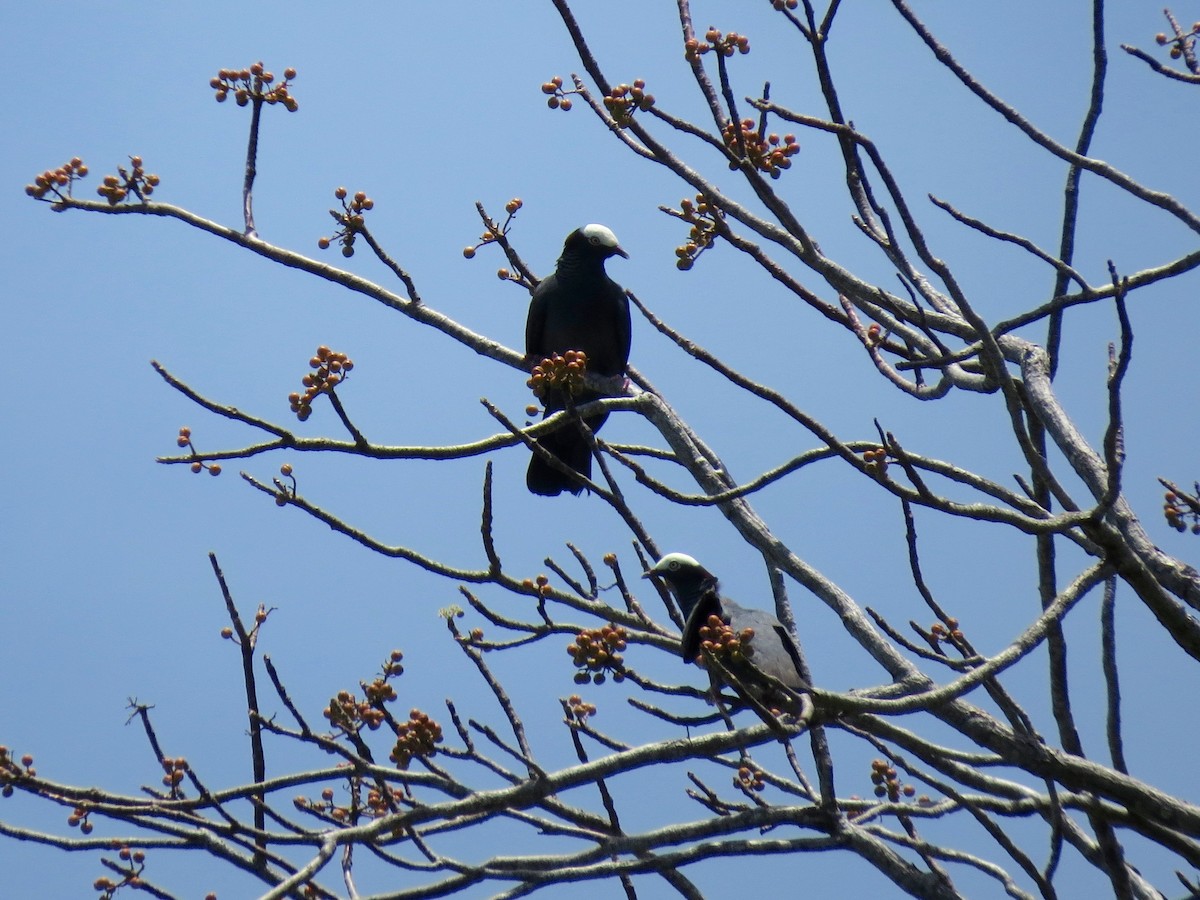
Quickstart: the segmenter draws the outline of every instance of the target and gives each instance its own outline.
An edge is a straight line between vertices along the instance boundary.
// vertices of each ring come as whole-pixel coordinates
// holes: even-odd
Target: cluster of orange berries
[[[959,627],[959,623],[957,619],[953,617],[948,617],[945,624],[941,622],[936,622],[931,626],[930,631],[931,636],[937,641],[948,641],[946,640],[958,641],[962,640],[963,634]]]
[[[680,201],[680,217],[691,226],[687,242],[675,249],[677,268],[682,271],[690,270],[700,254],[714,244],[717,234],[716,220],[723,214],[718,208],[711,206],[702,194],[697,194],[694,201],[686,198]]]
[[[290,485],[285,484],[278,479],[272,480],[278,489],[275,498],[276,505],[281,507],[286,505],[290,499],[295,497],[297,490],[297,482],[293,474],[293,466],[289,463],[283,463],[280,467],[280,474],[285,478],[290,479]]]
[[[1200,513],[1196,512],[1194,507],[1189,504],[1174,491],[1168,490],[1164,496],[1164,515],[1169,526],[1178,532],[1182,533],[1188,530],[1187,518],[1191,517],[1192,523],[1190,527],[1193,534],[1200,534]],[[1200,495],[1200,486],[1197,486],[1197,494]]]
[[[884,759],[874,759],[871,764],[871,780],[874,785],[874,794],[878,797],[886,796],[892,802],[898,802],[901,795],[910,798],[915,794],[915,788],[911,785],[902,785],[899,780],[897,771]]]
[[[578,92],[574,91],[567,92],[562,89],[563,79],[557,75],[541,85],[541,91],[548,96],[547,105],[550,109],[561,109],[568,112],[572,106],[572,99],[566,94]]]
[[[1169,54],[1172,59],[1179,59],[1185,51],[1185,47],[1190,47],[1194,36],[1200,34],[1200,21],[1193,24],[1190,32],[1170,38],[1165,33],[1159,33],[1155,36],[1155,40],[1158,45],[1163,46],[1170,43],[1171,47]]]
[[[13,797],[14,791],[11,781],[23,775],[36,776],[36,771],[33,767],[33,756],[26,753],[22,758],[19,766],[12,757],[9,750],[6,746],[0,745],[0,796],[6,798]]]
[[[245,106],[253,100],[273,104],[280,103],[293,113],[298,109],[298,102],[289,94],[289,82],[295,79],[297,73],[294,68],[289,67],[284,70],[284,81],[272,87],[276,76],[266,69],[260,60],[247,69],[221,69],[216,76],[210,80],[210,86],[214,89],[216,102],[224,102],[230,93],[234,94],[236,105]]]
[[[411,709],[408,721],[396,726],[397,741],[389,757],[399,768],[406,769],[413,757],[429,757],[436,753],[436,744],[443,742],[442,728],[426,714],[417,709]]]
[[[260,603],[254,617],[255,625],[255,630],[265,622],[269,616],[269,611],[264,604]],[[231,627],[225,626],[220,631],[220,635],[222,639],[229,640],[234,640],[234,632]]]
[[[79,157],[75,157],[55,170],[48,170],[36,176],[33,183],[25,186],[25,192],[28,196],[38,199],[43,199],[47,193],[51,193],[60,198],[64,197],[64,193],[58,189],[66,188],[65,196],[71,196],[71,187],[75,178],[84,178],[88,173],[88,168]]]
[[[603,98],[603,104],[618,125],[625,125],[630,122],[635,111],[649,109],[655,102],[654,96],[645,92],[645,80],[637,79],[630,85],[622,83],[612,88],[609,94]]]
[[[143,159],[139,156],[130,156],[132,169],[128,170],[122,166],[117,167],[119,175],[105,175],[96,193],[107,200],[110,205],[115,206],[131,194],[143,201],[152,194],[160,181],[159,176],[153,173],[147,174],[143,167]]]
[[[78,827],[83,835],[90,835],[95,828],[88,818],[89,812],[86,807],[80,806],[76,806],[68,817],[67,822],[68,826],[73,828]]]
[[[322,344],[308,363],[313,371],[303,376],[302,383],[306,390],[302,393],[294,392],[289,395],[289,402],[292,412],[296,414],[300,421],[305,421],[312,414],[311,402],[322,392],[331,392],[336,385],[341,383],[354,366],[353,361],[344,353],[334,351]]]
[[[695,661],[703,667],[706,653],[712,655],[725,664],[736,664],[749,659],[753,656],[754,650],[752,643],[755,633],[752,628],[745,628],[740,633],[736,632],[718,615],[712,614],[699,630],[700,645],[701,652]]]
[[[692,37],[685,42],[685,57],[690,63],[698,60],[699,56],[714,50],[723,57],[731,57],[736,51],[746,55],[750,51],[749,38],[732,31],[723,35],[720,30],[715,27],[711,27],[706,31],[704,43]]]
[[[382,677],[386,679],[401,676],[404,672],[404,668],[402,663],[403,657],[403,652],[398,649],[394,649],[390,653],[388,658],[382,666]]]
[[[883,447],[876,448],[864,451],[862,455],[866,471],[870,474],[876,477],[883,477],[886,473],[888,465],[887,458],[887,452]]]
[[[14,792],[11,780],[22,775],[32,777],[36,776],[36,771],[33,767],[34,757],[30,754],[24,754],[19,765],[13,758],[8,747],[0,745],[0,782],[4,783],[0,791],[0,795],[6,798],[12,796]]]
[[[482,233],[479,243],[465,247],[462,252],[465,259],[473,259],[479,248],[496,241],[498,237],[496,233],[489,229]],[[500,234],[506,234],[515,215],[523,206],[523,201],[519,198],[512,198],[505,204],[506,218],[500,229]],[[500,276],[503,280],[509,278],[508,270],[500,269]]]
[[[868,348],[873,348],[878,346],[884,341],[884,336],[882,326],[878,323],[872,323],[868,328],[866,334],[866,341]]]
[[[193,473],[199,473],[207,469],[213,477],[221,474],[222,468],[219,463],[213,463],[209,464],[199,460],[194,460],[191,465],[190,468]],[[188,450],[194,455],[196,455],[196,451],[191,441],[191,432],[190,428],[186,426],[182,426],[179,430],[177,438],[177,445]]]
[[[551,391],[559,391],[573,396],[582,392],[587,366],[587,356],[582,350],[568,350],[561,354],[557,353],[543,359],[533,368],[527,385],[539,399],[545,399]]]
[[[323,812],[338,822],[349,822],[357,810],[372,818],[377,818],[391,812],[386,798],[375,788],[368,791],[365,810],[334,804],[335,791],[328,787],[322,790],[320,802],[310,801],[302,796],[294,798],[294,805],[299,809]]]
[[[757,169],[776,179],[780,177],[783,171],[791,167],[791,157],[799,152],[800,147],[794,134],[787,134],[782,137],[774,132],[764,137],[753,120],[747,117],[738,123],[730,122],[722,128],[722,137],[726,147],[734,158],[729,165],[731,170],[738,168],[737,159],[747,159]]]
[[[318,247],[323,250],[328,249],[335,240],[341,243],[343,256],[350,259],[354,254],[354,244],[356,235],[364,229],[364,213],[373,209],[374,202],[362,191],[356,192],[347,204],[348,190],[340,185],[335,191],[335,197],[341,202],[342,210],[330,209],[330,215],[342,227],[331,237],[322,237],[318,239]]]
[[[118,857],[127,865],[122,868],[123,878],[119,883],[106,876],[102,876],[93,881],[93,888],[101,892],[99,900],[110,900],[119,888],[126,886],[137,888],[142,884],[141,875],[145,868],[145,853],[140,850],[133,850],[127,846],[122,846],[118,851]]]
[[[622,653],[627,647],[627,632],[623,627],[610,623],[598,629],[584,629],[567,648],[567,652],[579,670],[574,676],[574,681],[580,685],[590,681],[598,685],[606,681],[606,672],[612,672],[614,682],[621,682],[625,678]]]
[[[177,793],[185,777],[188,766],[187,758],[181,757],[173,758],[164,756],[161,763],[164,773],[161,780],[162,784],[170,789],[173,795]]]
[[[357,733],[364,725],[371,730],[377,730],[386,718],[383,711],[375,707],[366,699],[359,701],[352,692],[342,690],[332,698],[322,714],[334,727],[346,733]],[[386,699],[394,699],[395,695],[393,690],[392,696]]]
[[[308,810],[324,812],[341,822],[348,818],[350,812],[348,808],[336,806],[333,802],[335,795],[334,789],[326,787],[321,791],[322,802],[312,801],[302,795],[293,798],[293,805],[300,810]]]
[[[567,701],[567,714],[568,722],[583,724],[591,716],[597,714],[597,708],[595,705],[585,701],[578,695],[571,695]]]
[[[762,774],[757,768],[747,764],[743,764],[738,770],[733,780],[735,785],[746,791],[761,792],[764,788],[764,782]]]
[[[534,579],[523,579],[522,584],[522,588],[527,591],[535,591],[540,596],[544,596],[548,595],[550,590],[548,577],[544,574],[540,574]]]

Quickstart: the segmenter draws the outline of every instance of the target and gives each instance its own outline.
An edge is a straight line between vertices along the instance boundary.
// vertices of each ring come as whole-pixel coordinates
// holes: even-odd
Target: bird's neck
[[[683,615],[686,620],[705,595],[709,593],[717,593],[718,584],[716,578],[699,578],[676,586],[676,597]]]
[[[571,254],[562,256],[557,262],[556,273],[560,282],[586,279],[605,278],[606,274],[603,260]]]

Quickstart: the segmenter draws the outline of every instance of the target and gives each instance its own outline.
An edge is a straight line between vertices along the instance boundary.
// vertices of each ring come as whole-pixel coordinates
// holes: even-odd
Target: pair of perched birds
[[[588,373],[614,378],[625,374],[631,346],[631,325],[628,301],[624,290],[605,273],[605,261],[614,255],[629,258],[612,231],[601,224],[588,224],[568,234],[554,273],[542,280],[532,294],[526,327],[526,362],[531,368],[543,359],[572,350],[584,351]],[[702,661],[702,649],[712,654],[737,682],[768,708],[797,713],[807,688],[798,651],[792,637],[776,616],[761,610],[743,607],[719,595],[717,579],[689,555],[670,552],[645,574],[661,577],[675,594],[685,620],[681,654],[688,663]],[[572,422],[536,441],[567,468],[590,479],[592,450],[584,432]],[[554,496],[564,492],[581,493],[583,482],[534,453],[527,470],[527,486],[534,494]],[[568,398],[560,391],[549,391],[544,398],[545,417],[567,408]],[[569,399],[579,406],[603,396],[594,390],[586,389]],[[593,433],[603,425],[607,412],[583,419]]]

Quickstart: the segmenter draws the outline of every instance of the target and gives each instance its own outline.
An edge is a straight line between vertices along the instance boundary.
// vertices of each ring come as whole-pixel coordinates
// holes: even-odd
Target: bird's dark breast
[[[560,288],[545,298],[545,315],[539,346],[530,348],[530,357],[545,356],[570,349],[583,351],[588,357],[588,370],[595,374],[610,377],[624,373],[627,360],[627,337],[620,328],[623,297],[616,290],[594,290],[586,293]]]

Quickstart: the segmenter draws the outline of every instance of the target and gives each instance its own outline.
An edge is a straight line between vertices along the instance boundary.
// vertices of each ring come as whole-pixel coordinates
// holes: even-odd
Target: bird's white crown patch
[[[610,229],[603,225],[594,223],[586,225],[581,229],[581,233],[590,243],[608,248],[614,248],[619,247],[619,242],[614,232]]]
[[[651,570],[654,572],[663,572],[676,570],[681,568],[688,569],[692,568],[699,569],[700,565],[695,559],[686,554],[675,552],[665,554]]]

